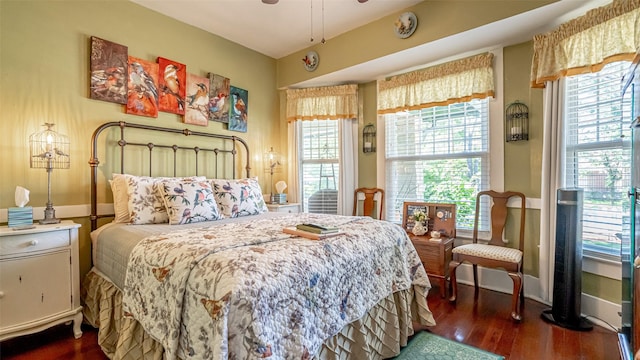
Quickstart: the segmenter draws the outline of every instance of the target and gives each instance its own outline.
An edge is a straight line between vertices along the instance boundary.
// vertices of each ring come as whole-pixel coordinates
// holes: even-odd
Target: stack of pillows
[[[226,179],[207,179],[202,176],[175,178],[177,177],[154,177],[136,176],[124,174],[114,174],[110,182],[114,200],[115,222],[135,224],[151,224],[168,223],[174,225],[216,220],[228,217],[236,217],[259,214],[268,211],[257,178],[250,178],[230,180]]]

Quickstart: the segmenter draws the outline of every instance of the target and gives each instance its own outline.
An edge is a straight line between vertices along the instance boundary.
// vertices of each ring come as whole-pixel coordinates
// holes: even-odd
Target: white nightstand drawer
[[[270,212],[291,213],[299,213],[300,211],[300,204],[298,203],[288,203],[286,204],[267,204],[267,206]]]
[[[17,230],[15,235],[0,237],[0,257],[22,254],[53,249],[62,247],[66,247],[70,245],[69,230],[57,230],[59,231],[44,232],[38,233],[20,234]]]

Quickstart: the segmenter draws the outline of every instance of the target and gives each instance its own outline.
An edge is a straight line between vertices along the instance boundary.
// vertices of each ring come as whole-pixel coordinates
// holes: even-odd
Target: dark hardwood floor
[[[523,321],[519,324],[512,321],[510,317],[510,295],[482,289],[478,295],[478,302],[473,302],[474,293],[472,287],[460,285],[457,304],[452,304],[441,298],[437,288],[431,291],[427,300],[438,324],[429,331],[447,338],[458,341],[504,356],[506,360],[529,359],[574,359],[599,360],[620,359],[617,347],[617,335],[613,330],[595,326],[592,331],[584,332],[571,331],[545,322],[540,318],[540,313],[549,306],[526,299],[523,314]],[[107,360],[97,344],[97,330],[83,325],[84,336],[77,340],[73,338],[71,326],[60,325],[39,333],[12,339],[0,343],[0,359],[8,360],[41,359]]]

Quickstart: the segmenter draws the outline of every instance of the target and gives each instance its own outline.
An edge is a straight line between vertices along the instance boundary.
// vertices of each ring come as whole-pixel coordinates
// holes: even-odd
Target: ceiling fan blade
[[[263,3],[268,4],[277,4],[279,0],[262,0]]]
[[[356,0],[360,3],[364,3],[368,1],[369,0]]]

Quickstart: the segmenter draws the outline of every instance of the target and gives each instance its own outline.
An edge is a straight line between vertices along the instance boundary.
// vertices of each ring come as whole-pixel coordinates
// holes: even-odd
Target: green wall
[[[90,202],[90,171],[89,166],[91,134],[100,124],[112,121],[121,121],[199,131],[237,135],[249,141],[252,151],[252,174],[260,176],[262,186],[267,186],[260,155],[271,146],[283,153],[281,123],[277,120],[279,114],[275,59],[265,56],[222,38],[169,18],[127,1],[21,1],[1,0],[0,5],[0,147],[0,209],[14,206],[14,189],[19,185],[31,190],[30,206],[45,206],[47,176],[43,169],[29,169],[28,138],[30,134],[41,130],[44,122],[56,123],[56,130],[69,136],[71,147],[71,169],[53,171],[52,178],[52,201],[54,206],[86,204]],[[152,61],[160,56],[186,64],[188,72],[204,76],[211,72],[229,77],[233,85],[249,91],[249,120],[247,133],[230,132],[220,123],[211,123],[206,127],[183,124],[180,116],[161,112],[157,119],[125,114],[123,105],[90,99],[88,91],[89,81],[89,52],[91,35],[127,46],[130,55]],[[86,273],[90,267],[89,223],[86,219],[76,219],[81,225],[81,274]]]

